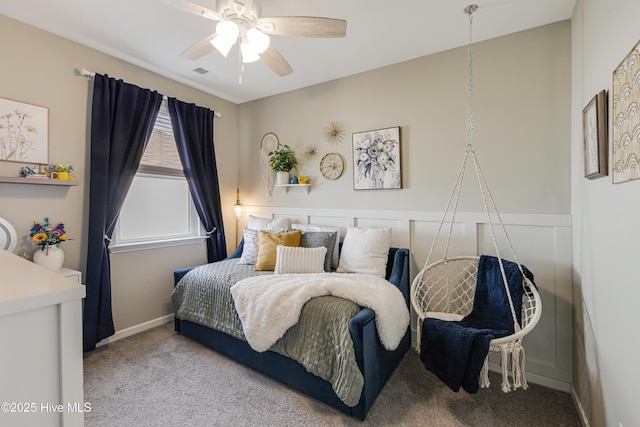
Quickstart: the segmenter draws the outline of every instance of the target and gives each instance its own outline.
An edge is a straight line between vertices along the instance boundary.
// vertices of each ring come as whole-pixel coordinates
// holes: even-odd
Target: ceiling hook
[[[478,9],[478,5],[476,4],[472,4],[465,7],[464,12],[465,13],[470,15],[472,14]]]

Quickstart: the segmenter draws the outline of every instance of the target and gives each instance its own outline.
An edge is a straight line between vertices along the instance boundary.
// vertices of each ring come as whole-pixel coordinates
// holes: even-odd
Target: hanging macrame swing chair
[[[475,309],[476,287],[479,277],[478,273],[481,256],[464,256],[448,257],[448,251],[467,162],[470,158],[474,166],[496,254],[495,261],[496,277],[502,277],[503,287],[500,303],[508,302],[503,310],[510,310],[514,330],[507,335],[491,339],[486,357],[478,363],[479,376],[475,377],[476,385],[483,388],[489,387],[488,369],[489,352],[499,352],[502,372],[502,389],[505,393],[520,388],[528,389],[525,372],[525,356],[522,341],[525,335],[532,331],[540,319],[542,307],[540,296],[533,281],[533,276],[519,262],[476,157],[473,141],[472,63],[472,16],[478,5],[469,5],[464,10],[469,16],[469,40],[468,53],[469,65],[467,95],[467,143],[463,162],[445,211],[428,254],[424,267],[413,280],[411,288],[411,303],[418,316],[416,351],[421,352],[422,327],[425,319],[439,319],[435,322],[455,323],[461,321]],[[494,227],[495,219],[499,223],[516,262],[506,261],[501,258]],[[450,212],[449,230],[444,251],[444,257],[440,261],[431,262],[431,258],[443,227]],[[516,276],[521,287],[522,302],[513,301],[505,269],[506,264],[513,270],[517,267]],[[444,355],[445,363],[449,363],[446,359],[455,355]]]

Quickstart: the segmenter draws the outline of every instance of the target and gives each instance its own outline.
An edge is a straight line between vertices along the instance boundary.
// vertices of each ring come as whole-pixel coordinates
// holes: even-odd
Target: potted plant
[[[276,184],[280,185],[289,183],[289,172],[297,167],[297,162],[295,152],[287,145],[283,145],[282,147],[268,153],[270,167],[276,175]]]

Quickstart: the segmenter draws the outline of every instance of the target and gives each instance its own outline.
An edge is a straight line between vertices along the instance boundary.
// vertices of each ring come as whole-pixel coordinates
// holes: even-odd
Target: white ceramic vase
[[[48,246],[43,249],[39,249],[34,252],[33,257],[33,262],[50,270],[59,270],[62,266],[64,262],[64,251],[57,246]]]
[[[276,175],[276,185],[284,185],[289,184],[289,172],[277,172]]]

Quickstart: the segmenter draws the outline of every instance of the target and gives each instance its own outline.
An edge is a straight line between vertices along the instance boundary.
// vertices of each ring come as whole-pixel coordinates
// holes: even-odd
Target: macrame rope
[[[524,274],[523,268],[517,256],[501,216],[475,153],[474,140],[473,81],[473,49],[472,34],[473,12],[478,9],[476,5],[470,5],[464,10],[469,16],[468,76],[467,85],[466,150],[463,161],[445,210],[428,253],[424,267],[418,274],[414,280],[413,286],[422,287],[430,278],[425,275],[428,270],[436,245],[448,216],[451,211],[451,219],[448,227],[448,232],[442,260],[432,265],[446,264],[463,183],[468,160],[470,155],[473,162],[492,239],[513,321],[515,334],[523,329],[518,322],[497,240],[493,216],[498,222],[520,272],[523,278],[522,287],[532,286]],[[525,352],[520,337],[508,341],[491,344],[491,350],[499,352],[500,356],[502,375],[502,390],[506,392],[520,387],[524,389],[528,388],[525,369]],[[420,352],[422,323],[427,314],[426,310],[419,306],[415,309],[418,315],[416,351]],[[489,387],[489,361],[487,356],[482,367],[479,380],[480,386],[484,388]],[[412,287],[412,296],[417,295]],[[446,280],[449,287],[449,276]]]
[[[478,7],[471,5],[464,9],[469,18],[469,42],[467,51],[468,59],[466,136],[466,146],[465,155],[453,189],[451,193],[443,216],[437,230],[426,260],[424,269],[420,273],[420,281],[424,270],[429,264],[444,225],[453,203],[447,237],[445,245],[443,259],[447,259],[458,207],[466,168],[469,155],[471,155],[473,161],[485,211],[487,217],[492,239],[498,260],[505,290],[511,311],[515,331],[519,331],[521,328],[517,321],[514,305],[510,293],[502,259],[496,237],[495,229],[488,201],[489,200],[503,231],[515,261],[524,278],[524,272],[516,254],[503,222],[478,161],[475,153],[474,140],[473,78],[473,13]]]
[[[506,295],[508,300],[514,325],[514,329],[516,332],[521,329],[518,323],[516,314],[504,268],[503,261],[499,249],[495,233],[493,222],[491,218],[491,213],[487,201],[486,193],[488,193],[495,208],[495,204],[489,190],[474,152],[472,155],[476,171],[476,175],[479,183],[483,202],[488,221],[489,226],[497,257],[500,268]],[[509,239],[499,214],[498,213],[498,217],[508,241]],[[519,263],[518,264],[521,274],[525,277]],[[510,245],[513,252],[513,249],[511,243]],[[496,208],[496,213],[498,212]]]

